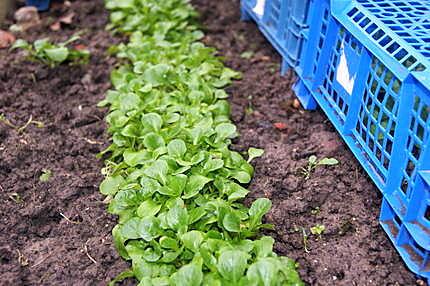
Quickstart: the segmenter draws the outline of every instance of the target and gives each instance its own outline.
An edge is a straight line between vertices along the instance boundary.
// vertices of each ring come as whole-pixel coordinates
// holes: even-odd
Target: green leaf
[[[316,164],[317,160],[317,157],[315,155],[311,155],[308,160],[310,162],[308,163],[315,164]]]
[[[13,45],[12,45],[10,49],[12,50],[20,48],[23,49],[29,49],[31,48],[30,44],[26,41],[22,39],[17,39]]]
[[[119,188],[125,181],[123,177],[119,175],[117,176],[109,176],[104,179],[100,186],[100,192],[105,195],[109,195],[113,196],[114,195],[118,192]]]
[[[145,147],[149,149],[150,150],[154,150],[165,146],[165,142],[163,138],[159,135],[155,133],[151,132],[151,133],[146,134],[143,142]]]
[[[176,204],[175,206],[170,209],[167,213],[166,217],[167,223],[171,229],[185,233],[188,227],[188,213],[185,207],[186,206],[181,206],[180,204]]]
[[[234,138],[236,135],[236,126],[230,123],[222,123],[218,125],[217,125],[215,129],[216,133],[217,133],[220,140],[223,140],[227,138]]]
[[[163,84],[168,81],[167,80],[167,75],[170,69],[170,66],[166,64],[159,64],[157,65],[149,67],[147,70],[146,69],[143,75],[143,79],[148,83],[149,83],[154,87],[156,87]]]
[[[122,236],[125,240],[132,239],[136,239],[140,238],[140,224],[141,220],[137,217],[133,217],[127,221],[121,226],[120,230],[121,238]]]
[[[205,164],[203,168],[207,173],[212,172],[214,171],[222,168],[224,164],[224,161],[221,159],[212,159],[210,158]]]
[[[60,63],[64,62],[67,58],[69,54],[69,50],[65,47],[54,47],[56,48],[52,48],[46,49],[44,50],[48,58],[53,61]]]
[[[202,217],[206,215],[206,213],[207,213],[203,207],[198,207],[191,209],[189,212],[189,224],[192,224],[196,222],[202,218]]]
[[[183,197],[185,199],[189,199],[197,195],[204,187],[208,182],[212,181],[212,179],[199,175],[191,175],[189,178],[185,188],[185,191]]]
[[[160,159],[152,163],[149,167],[145,169],[145,174],[149,177],[157,180],[161,182],[159,183],[165,184],[166,180],[166,177],[169,169],[168,165],[166,161]]]
[[[43,168],[42,173],[39,177],[39,181],[44,182],[48,182],[50,179],[52,175],[52,171],[48,169],[44,169]]]
[[[164,236],[160,238],[160,245],[162,248],[169,249],[177,250],[178,248],[178,244],[176,240],[172,238],[165,236]]]
[[[175,158],[182,158],[187,151],[187,149],[186,145],[184,141],[180,139],[175,139],[170,142],[169,143],[167,147],[169,155]]]
[[[150,247],[145,249],[143,254],[142,256],[146,261],[150,262],[154,262],[158,261],[161,257],[162,254],[161,251]]]
[[[138,229],[139,237],[149,242],[150,241],[161,235],[161,232],[160,223],[158,219],[154,217],[145,217],[139,221]]]
[[[316,225],[315,226],[310,228],[311,233],[315,235],[321,235],[325,230],[326,229],[324,225],[318,224]]]
[[[250,59],[254,56],[254,52],[252,51],[246,51],[242,53],[241,52],[240,57],[246,59]]]
[[[223,278],[231,282],[238,282],[243,276],[246,269],[248,265],[247,261],[250,256],[246,253],[242,251],[236,250],[226,251],[222,252],[218,259],[217,267],[219,271]]]
[[[138,108],[141,102],[140,97],[137,95],[133,93],[128,93],[120,96],[120,109],[123,111],[127,111]]]
[[[168,186],[174,190],[178,195],[178,196],[182,193],[185,188],[188,178],[187,176],[182,174],[177,174],[179,175],[176,175],[169,177],[168,184]]]
[[[252,147],[248,149],[248,158],[247,162],[250,162],[255,158],[261,157],[264,153],[264,150],[262,149],[252,148]]]
[[[230,232],[240,232],[240,223],[241,221],[239,216],[234,213],[235,212],[229,211],[224,217],[222,222],[225,229]]]
[[[336,165],[340,162],[337,159],[333,158],[325,158],[321,159],[318,163],[318,165]]]
[[[112,280],[108,283],[108,286],[115,286],[115,284],[121,282],[125,279],[127,278],[131,278],[135,276],[134,272],[131,270],[125,270],[119,274]]]
[[[263,257],[272,256],[273,254],[273,246],[275,241],[274,240],[272,237],[265,236],[258,240],[254,242],[256,243],[254,243],[257,255],[257,257]]]
[[[272,204],[270,200],[266,198],[260,198],[253,202],[250,208],[248,214],[249,212],[251,222],[251,226],[255,227],[256,226],[261,223],[261,220],[264,215],[270,210]]]
[[[170,280],[171,285],[182,286],[199,286],[202,284],[203,278],[203,274],[202,270],[200,266],[194,263],[192,263],[181,267],[178,272],[173,275],[172,276]]]
[[[204,240],[204,236],[202,232],[194,230],[186,233],[181,236],[181,240],[186,248],[187,248],[196,253],[198,252],[200,245],[203,241]]]
[[[116,225],[112,230],[113,241],[115,246],[119,253],[121,257],[128,260],[130,257],[127,252],[127,251],[124,246],[124,243],[126,240],[127,239],[122,236],[122,226],[120,225]]]
[[[228,197],[228,201],[234,201],[240,199],[247,197],[246,196],[249,192],[248,190],[235,183],[231,183],[230,185],[229,183],[230,190],[231,192]]]
[[[154,131],[158,131],[161,129],[163,122],[162,118],[159,114],[155,113],[148,113],[144,115],[143,115],[141,120],[144,127],[148,128]]]
[[[144,164],[146,161],[150,159],[150,154],[148,151],[144,150],[135,152],[136,151],[130,150],[126,150],[123,155],[124,159],[124,162],[128,165],[134,167],[140,164]]]
[[[139,204],[141,205],[137,208],[136,212],[139,217],[154,216],[159,212],[162,206],[162,205],[155,202],[151,199],[149,199]]]
[[[246,184],[250,182],[251,180],[251,175],[248,173],[244,171],[236,171],[232,173],[232,178],[236,179],[239,183]]]
[[[255,263],[250,266],[247,272],[247,278],[252,281],[257,285],[261,285],[268,286],[276,285],[278,268],[276,266],[269,258],[262,258]]]

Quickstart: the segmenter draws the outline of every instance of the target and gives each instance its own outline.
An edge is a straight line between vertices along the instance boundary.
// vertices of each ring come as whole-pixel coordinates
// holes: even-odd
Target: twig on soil
[[[31,114],[27,122],[21,127],[16,130],[20,133],[22,132],[31,124],[32,120],[32,116]]]
[[[38,266],[44,262],[47,258],[51,256],[53,252],[49,253],[47,254],[49,255],[47,255],[41,259],[36,263],[29,268],[34,268]]]
[[[18,257],[18,261],[21,266],[27,266],[29,263],[27,258],[21,253],[19,249],[17,249]]]
[[[70,219],[65,215],[61,212],[58,213],[67,221],[73,224],[79,224],[82,222],[72,220]]]
[[[17,126],[13,124],[7,119],[6,118],[4,114],[0,114],[0,122],[2,122],[6,125],[14,129],[15,129],[19,128]]]
[[[10,122],[4,115],[5,114],[0,114],[0,122],[2,122],[6,125],[16,130],[17,130],[18,133],[22,133],[30,124],[35,124],[38,128],[42,128],[44,127],[44,123],[40,121],[33,120],[33,118],[31,114],[28,120],[24,125],[20,127]]]
[[[103,143],[98,141],[92,140],[88,138],[84,137],[82,137],[83,140],[92,145],[103,145]]]
[[[37,81],[36,77],[34,73],[31,73],[30,75],[33,82],[33,83],[37,83]]]
[[[308,253],[310,252],[307,247],[307,242],[308,236],[306,232],[305,228],[302,227],[303,243],[305,252]]]
[[[84,245],[84,250],[88,258],[95,264],[97,264],[97,261],[89,254],[87,245],[88,241],[89,240],[87,240]]]

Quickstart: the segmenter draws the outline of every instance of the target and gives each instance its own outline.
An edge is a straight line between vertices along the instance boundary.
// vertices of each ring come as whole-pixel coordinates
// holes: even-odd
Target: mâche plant
[[[27,55],[30,60],[38,61],[51,67],[54,67],[65,62],[79,63],[78,64],[86,63],[89,59],[90,53],[87,49],[83,49],[69,48],[68,46],[72,43],[80,39],[79,35],[75,35],[71,37],[71,38],[64,42],[56,44],[52,43],[48,38],[36,40],[34,43],[29,43],[22,39],[18,39],[11,48],[11,50],[18,49],[22,49],[26,51]]]
[[[115,245],[123,258],[131,261],[131,269],[119,275],[111,284],[128,277],[135,277],[140,281],[139,285],[303,285],[296,270],[296,262],[286,257],[281,257],[273,252],[274,238],[259,235],[260,229],[273,227],[263,222],[263,217],[271,209],[271,201],[265,198],[256,199],[248,208],[242,201],[249,192],[245,187],[251,180],[254,171],[251,160],[264,154],[262,149],[249,148],[247,160],[239,153],[230,149],[231,140],[239,135],[230,118],[230,108],[224,88],[234,79],[240,78],[240,74],[224,66],[220,59],[215,56],[216,51],[198,41],[204,36],[195,23],[196,13],[186,0],[146,1],[128,1],[106,0],[106,7],[111,10],[111,29],[129,34],[131,42],[115,47],[116,56],[129,62],[113,71],[111,78],[113,86],[99,106],[110,108],[106,119],[113,142],[101,155],[108,156],[103,173],[106,177],[100,186],[101,193],[107,196],[109,212],[118,216],[118,223],[112,231]]]
[[[309,157],[307,166],[300,169],[300,170],[302,174],[305,179],[309,179],[314,170],[319,166],[329,166],[336,165],[340,162],[337,159],[333,158],[323,158],[319,160],[318,159],[315,155],[313,155]]]

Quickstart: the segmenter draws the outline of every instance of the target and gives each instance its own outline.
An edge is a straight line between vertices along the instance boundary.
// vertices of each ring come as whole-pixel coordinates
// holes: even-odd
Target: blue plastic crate
[[[380,218],[381,224],[403,259],[410,269],[415,273],[419,274],[419,275],[428,279],[430,276],[430,252],[419,244],[409,230],[405,223],[399,218],[394,210],[386,200],[384,200],[382,205]]]
[[[49,9],[51,0],[26,0],[26,5],[29,6],[33,6],[37,8],[39,12],[40,11],[45,11]]]
[[[294,87],[297,96],[306,109],[314,109],[320,106],[384,196],[380,220],[381,224],[409,268],[426,279],[430,278],[430,55],[430,0],[311,0],[300,3],[289,0],[265,0],[263,7],[261,0],[242,0],[242,16],[247,19],[253,19],[275,48],[280,52],[284,59],[283,70],[288,64],[293,67],[300,78]]]
[[[254,20],[257,24],[263,33],[277,50],[283,58],[282,71],[284,74],[288,67],[294,67],[298,66],[303,42],[306,35],[306,30],[307,26],[306,22],[308,13],[309,0],[300,1],[294,0],[242,0],[241,4],[242,10],[242,20]]]
[[[381,223],[406,263],[412,271],[428,279],[430,275],[429,261],[430,245],[430,234],[429,181],[425,176],[430,168],[429,134],[430,130],[430,75],[427,68],[430,64],[430,1],[406,1],[362,0],[350,1],[338,0],[326,1],[311,1],[309,16],[309,35],[302,52],[300,64],[296,69],[300,79],[295,88],[297,95],[305,107],[312,108],[318,104],[324,111],[369,175],[384,195],[384,203],[381,215]],[[392,214],[390,226],[386,224],[388,214]]]

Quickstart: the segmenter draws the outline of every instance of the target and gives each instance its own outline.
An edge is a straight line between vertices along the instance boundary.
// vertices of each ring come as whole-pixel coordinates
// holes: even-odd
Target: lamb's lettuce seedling
[[[301,167],[301,172],[305,179],[309,179],[313,171],[319,166],[329,166],[336,165],[340,162],[337,159],[333,158],[323,158],[319,160],[317,158],[315,155],[313,155],[309,157],[307,166],[302,168]]]
[[[324,225],[318,224],[310,228],[311,233],[315,235],[321,236],[322,234],[325,230],[326,229]]]
[[[82,64],[86,63],[89,59],[90,53],[87,49],[83,49],[69,48],[68,46],[72,43],[80,39],[79,35],[75,35],[66,41],[56,44],[52,43],[48,38],[36,40],[34,43],[29,43],[23,39],[19,39],[12,45],[11,50],[17,49],[21,49],[26,51],[29,59],[41,62],[51,67],[53,67],[65,62],[70,62]]]
[[[44,169],[43,168],[42,173],[39,177],[40,182],[48,182],[50,179],[52,175],[52,171],[48,169]]]
[[[252,161],[254,159],[263,156],[265,150],[251,147],[248,151],[248,159],[247,161],[248,163]]]

